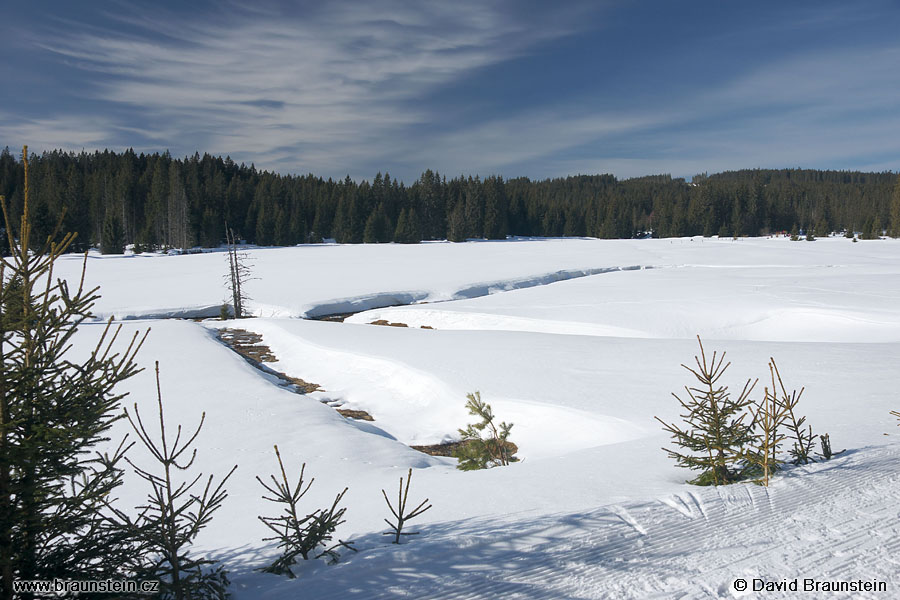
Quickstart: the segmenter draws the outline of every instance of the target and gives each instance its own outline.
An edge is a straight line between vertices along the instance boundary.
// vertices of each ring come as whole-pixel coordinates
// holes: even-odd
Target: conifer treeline
[[[146,248],[217,246],[225,240],[225,223],[247,241],[261,245],[290,245],[332,238],[344,243],[398,242],[411,243],[430,239],[502,238],[507,235],[624,238],[648,235],[663,237],[690,235],[759,235],[798,228],[823,233],[845,229],[867,232],[900,230],[900,194],[895,192],[896,174],[803,170],[748,170],[696,176],[691,183],[665,175],[619,180],[610,175],[575,176],[537,181],[521,178],[459,176],[449,179],[429,170],[410,186],[379,173],[371,182],[336,181],[311,175],[283,176],[206,154],[177,159],[165,154],[137,154],[130,150],[120,154],[109,151],[77,154],[57,151],[31,156],[32,206],[36,239],[46,239],[65,207],[63,231],[78,231],[77,251],[90,245],[134,243]],[[0,155],[0,193],[9,199],[13,219],[21,212],[23,164],[6,149]]]

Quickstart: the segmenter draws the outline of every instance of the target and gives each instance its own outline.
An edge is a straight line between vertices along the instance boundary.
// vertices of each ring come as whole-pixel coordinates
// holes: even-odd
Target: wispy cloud
[[[760,47],[758,55],[733,54],[725,69],[692,86],[680,85],[677,71],[661,77],[668,65],[686,66],[681,57],[668,58],[665,43],[651,62],[664,68],[642,79],[627,57],[591,55],[601,44],[583,49],[571,40],[592,43],[605,34],[595,2],[545,9],[519,2],[358,1],[351,2],[245,6],[228,0],[207,11],[134,8],[124,3],[88,23],[67,21],[32,34],[33,43],[79,79],[60,103],[35,118],[0,113],[0,138],[48,148],[134,147],[139,150],[209,151],[272,170],[364,178],[383,168],[409,181],[427,167],[446,173],[496,173],[537,177],[609,171],[623,177],[665,172],[677,175],[746,167],[892,168],[890,154],[900,155],[900,124],[896,106],[900,93],[900,48],[894,40],[843,39],[827,49],[809,42],[812,33],[848,23],[847,9],[836,3],[806,22],[773,21],[762,30],[711,28],[708,38],[690,43],[724,49],[732,35],[744,36],[744,49]],[[540,98],[517,97],[502,85],[478,87],[511,64],[528,65],[548,49],[567,45],[553,57],[553,66],[570,67],[571,85],[540,94]],[[801,28],[808,42],[763,52],[765,36],[791,40]],[[544,83],[523,67],[515,73],[512,88],[541,89]],[[639,34],[646,25],[644,14],[625,24]],[[581,68],[607,59],[614,72]],[[608,88],[602,83],[618,78],[628,83]],[[618,38],[631,41],[629,29]],[[655,43],[643,37],[634,44]],[[585,83],[598,75],[600,84]]]
[[[61,148],[74,150],[84,148],[93,149],[99,147],[115,147],[114,134],[116,126],[112,121],[99,117],[83,117],[65,116],[41,119],[26,119],[0,111],[0,137],[7,140],[21,140],[30,145],[32,150],[41,149]]]
[[[441,156],[452,172],[483,170],[538,177],[583,173],[614,173],[624,178],[662,172],[686,177],[700,172],[759,167],[778,168],[802,166],[812,168],[900,170],[900,158],[892,163],[886,155],[900,156],[900,115],[896,112],[900,90],[900,47],[860,47],[825,53],[808,53],[774,59],[737,74],[724,82],[674,95],[661,94],[657,101],[637,109],[623,103],[614,110],[594,111],[590,99],[566,100],[549,109],[524,112],[442,135],[431,158]]]
[[[304,14],[282,14],[274,9],[247,10],[226,3],[225,14],[212,21],[179,21],[176,15],[143,12],[117,18],[131,33],[89,30],[74,34],[62,30],[43,48],[65,59],[73,67],[94,74],[88,93],[96,100],[130,109],[143,121],[133,128],[164,133],[147,136],[160,143],[171,134],[172,144],[252,159],[259,165],[293,171],[349,169],[363,159],[389,153],[400,132],[413,127],[426,128],[439,117],[417,101],[424,95],[470,72],[520,55],[536,44],[571,31],[576,25],[550,22],[538,32],[528,24],[482,2],[423,2],[412,5],[389,2],[332,3]],[[99,131],[84,136],[61,136],[56,143],[94,143],[105,138]]]

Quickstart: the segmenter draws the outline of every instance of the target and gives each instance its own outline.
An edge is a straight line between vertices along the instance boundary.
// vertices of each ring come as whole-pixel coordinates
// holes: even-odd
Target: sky
[[[281,173],[370,180],[379,171],[411,183],[427,168],[445,174],[540,178],[609,172],[621,178],[663,173],[679,177],[744,168],[810,168],[900,172],[900,4],[893,1],[772,1],[746,2],[649,0],[564,2],[462,0],[291,2],[100,2],[47,1],[5,4],[0,29],[0,147],[31,149],[169,151],[177,157],[206,152]]]

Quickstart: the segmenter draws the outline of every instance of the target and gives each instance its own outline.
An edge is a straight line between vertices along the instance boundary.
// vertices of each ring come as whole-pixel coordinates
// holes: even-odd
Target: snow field
[[[230,496],[197,547],[228,562],[237,598],[296,597],[298,593],[331,597],[491,598],[732,597],[735,576],[881,578],[900,591],[894,552],[900,526],[897,427],[888,412],[899,408],[895,390],[900,349],[900,244],[891,240],[853,244],[841,238],[791,244],[785,240],[695,240],[589,241],[585,240],[383,246],[329,246],[250,250],[256,263],[252,310],[265,317],[234,322],[126,321],[125,331],[153,327],[138,361],[148,369],[124,385],[145,416],[156,414],[152,362],[159,359],[167,420],[191,429],[205,410],[207,422],[198,440],[198,469],[221,476],[237,463],[240,467],[227,485]],[[725,382],[738,390],[748,377],[766,377],[768,357],[775,356],[788,389],[806,387],[800,406],[816,433],[829,432],[835,448],[851,450],[829,463],[789,470],[768,490],[747,484],[707,490],[683,484],[692,473],[676,468],[660,448],[670,442],[653,416],[676,421],[679,407],[670,394],[693,382],[683,367],[698,351],[694,334],[703,334],[706,351],[726,351],[732,363]],[[309,510],[328,503],[346,485],[347,522],[338,535],[360,542],[342,565],[302,564],[294,581],[252,571],[276,556],[256,515],[272,512],[255,477],[275,472],[274,442],[295,475],[302,461],[316,481],[309,494]],[[102,285],[98,316],[139,317],[216,309],[224,296],[221,253],[176,257],[95,257],[87,274]],[[478,389],[500,419],[510,421],[523,461],[506,468],[464,473],[454,469],[455,460],[424,456],[406,445],[443,442],[468,421],[464,394]],[[279,360],[272,367],[324,387],[308,397],[288,392],[215,339],[216,327],[235,326],[260,333]],[[409,526],[423,533],[397,548],[380,535],[388,512],[379,490],[393,491],[408,467],[415,469],[410,501],[430,498],[433,508]],[[323,313],[337,306],[369,310],[340,323],[308,321],[284,317]],[[320,402],[333,398],[374,415],[373,423],[353,422]],[[77,334],[76,351],[87,351],[99,335],[99,324],[88,324]],[[144,491],[131,477],[119,495],[128,507],[142,502]],[[389,300],[445,302],[377,310]],[[365,325],[379,318],[407,323],[410,328]],[[119,422],[114,439],[128,430]]]

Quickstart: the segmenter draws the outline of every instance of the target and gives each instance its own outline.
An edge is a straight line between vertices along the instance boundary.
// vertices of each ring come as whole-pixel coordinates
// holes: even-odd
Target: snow
[[[223,253],[176,256],[90,256],[87,283],[102,285],[96,316],[122,318],[124,333],[152,328],[138,361],[148,369],[122,385],[146,415],[156,407],[152,363],[159,360],[167,421],[189,427],[207,414],[198,442],[197,469],[220,475],[239,464],[227,486],[229,497],[196,548],[226,562],[236,598],[566,598],[741,597],[733,588],[735,578],[884,580],[888,598],[900,589],[896,557],[900,538],[900,431],[888,411],[900,409],[895,390],[900,342],[900,242],[821,239],[813,243],[771,239],[726,240],[687,238],[668,240],[551,240],[363,246],[328,245],[248,250],[255,278],[248,286],[254,320],[189,322],[158,317],[219,314],[226,263]],[[829,432],[835,450],[849,449],[830,462],[785,470],[768,489],[750,484],[702,489],[683,483],[692,473],[678,469],[660,448],[671,442],[653,416],[676,421],[679,407],[671,395],[692,381],[680,364],[693,361],[699,332],[707,350],[728,351],[730,389],[767,374],[768,357],[774,357],[789,389],[806,386],[800,406],[816,433]],[[277,468],[272,445],[278,444],[290,473],[304,462],[315,481],[308,497],[310,510],[328,503],[346,486],[347,523],[337,532],[360,548],[332,567],[319,561],[298,565],[296,581],[255,571],[278,554],[256,516],[273,512],[254,476],[266,476]],[[426,456],[407,447],[450,440],[470,418],[464,410],[465,394],[478,390],[501,420],[510,421],[522,462],[485,471],[459,472],[453,459]],[[238,327],[259,333],[279,361],[267,366],[323,386],[307,397],[286,390],[215,339],[218,327]],[[408,526],[419,533],[397,547],[381,534],[388,513],[380,489],[393,490],[408,468],[413,468],[410,502],[429,498],[434,507]],[[75,351],[88,353],[102,326],[98,321],[80,328]],[[145,492],[132,476],[118,494],[126,507],[141,503]],[[346,420],[322,400],[370,412],[374,422]],[[339,324],[296,317],[364,310]],[[66,256],[58,270],[71,278],[80,273],[78,260]],[[368,326],[379,318],[411,327]],[[751,597],[785,597],[785,593],[753,593]],[[133,461],[149,459],[135,447]],[[828,597],[868,597],[847,592]],[[121,421],[114,438],[128,431]]]

